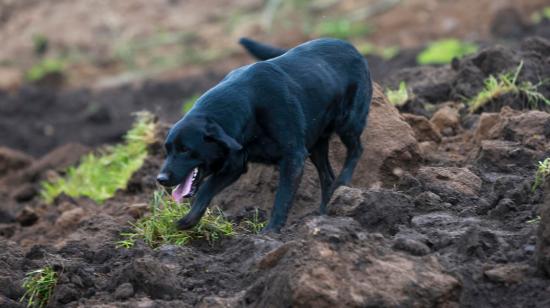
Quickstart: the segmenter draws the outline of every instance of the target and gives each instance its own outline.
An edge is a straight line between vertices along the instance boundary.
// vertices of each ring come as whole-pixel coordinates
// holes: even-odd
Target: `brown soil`
[[[542,37],[511,40],[509,48],[487,42],[487,49],[447,66],[414,68],[415,49],[407,50],[389,62],[378,58],[369,58],[378,80],[394,87],[401,79],[408,82],[416,96],[399,110],[389,105],[377,87],[367,130],[362,135],[366,150],[351,187],[343,187],[335,193],[327,216],[316,215],[320,192],[313,166],[307,166],[288,225],[280,235],[239,234],[211,245],[198,241],[186,246],[164,245],[154,250],[140,241],[131,249],[115,248],[115,244],[134,221],[148,212],[147,204],[156,188],[155,177],[163,158],[162,141],[169,125],[180,116],[181,100],[215,84],[230,67],[245,58],[224,60],[221,64],[133,84],[62,90],[27,85],[14,92],[0,92],[0,141],[0,196],[0,307],[24,307],[18,301],[24,292],[21,285],[26,272],[51,264],[61,276],[50,301],[49,307],[199,307],[284,306],[309,307],[550,307],[548,212],[549,188],[532,191],[536,162],[550,156],[550,113],[527,109],[524,97],[502,97],[490,103],[477,114],[469,114],[460,99],[477,93],[485,76],[515,68],[522,59],[525,65],[519,80],[537,82],[550,76],[550,41]],[[147,108],[159,116],[161,128],[143,167],[132,178],[127,187],[101,206],[88,199],[60,196],[51,204],[44,204],[39,197],[39,181],[57,176],[68,166],[76,164],[80,156],[98,145],[118,141],[132,121],[131,112]],[[270,211],[278,173],[272,168],[253,164],[241,180],[221,194],[214,202],[235,224],[259,209],[263,217]],[[335,139],[331,144],[331,157],[336,167],[342,159],[343,148]],[[433,1],[432,7],[445,13],[456,7],[453,1]],[[524,29],[522,33],[548,33],[547,25]],[[486,8],[488,1],[471,1],[472,8]],[[198,4],[194,1],[173,1],[175,7]],[[540,2],[533,1],[520,8],[524,14]],[[414,0],[404,8],[423,10]],[[539,90],[550,98],[550,87],[544,84]],[[426,30],[419,30],[419,38],[433,38]],[[0,26],[14,17],[0,15]],[[375,18],[382,24],[389,12]],[[148,6],[144,2],[133,9],[140,11]],[[19,2],[20,9],[36,2]],[[41,3],[30,11],[46,10]],[[459,31],[482,31],[472,26]],[[541,222],[532,221],[542,212]]]

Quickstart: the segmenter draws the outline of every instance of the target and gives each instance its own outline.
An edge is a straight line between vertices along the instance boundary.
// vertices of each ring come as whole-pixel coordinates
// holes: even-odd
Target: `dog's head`
[[[184,198],[192,197],[198,189],[204,178],[219,170],[223,166],[224,160],[231,151],[241,150],[242,146],[237,141],[226,133],[221,126],[205,117],[194,116],[192,117],[185,117],[175,124],[170,130],[165,142],[166,158],[157,179],[160,184],[166,187],[174,187],[172,194],[175,200],[179,202]]]

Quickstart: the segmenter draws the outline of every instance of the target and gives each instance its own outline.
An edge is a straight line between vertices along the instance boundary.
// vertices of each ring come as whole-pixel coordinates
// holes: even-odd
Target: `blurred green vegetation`
[[[545,7],[539,11],[535,12],[531,15],[531,20],[535,23],[540,23],[543,19],[547,19],[550,20],[550,6],[547,6]]]
[[[445,39],[431,42],[417,57],[417,62],[422,65],[433,64],[446,64],[451,62],[453,58],[459,58],[477,52],[478,48],[477,44],[465,42],[455,39]]]
[[[41,194],[46,203],[51,203],[56,197],[62,193],[72,197],[86,196],[100,204],[114,195],[117,190],[125,188],[129,179],[142,165],[147,155],[147,146],[154,141],[155,127],[154,118],[152,114],[145,112],[137,113],[137,119],[132,128],[125,136],[125,143],[103,149],[99,154],[89,154],[83,157],[78,167],[69,167],[65,176],[52,182],[42,182]]]
[[[194,105],[196,101],[200,96],[200,94],[194,94],[194,95],[186,99],[182,105],[182,114],[186,114]]]
[[[37,63],[30,68],[25,74],[25,80],[32,82],[37,82],[45,78],[50,75],[55,74],[63,74],[65,67],[65,63],[63,60],[51,58],[46,58]]]
[[[409,99],[409,90],[408,90],[406,82],[402,81],[401,81],[399,85],[398,89],[393,90],[389,89],[386,90],[386,98],[387,96],[389,102],[394,106],[403,106]]]

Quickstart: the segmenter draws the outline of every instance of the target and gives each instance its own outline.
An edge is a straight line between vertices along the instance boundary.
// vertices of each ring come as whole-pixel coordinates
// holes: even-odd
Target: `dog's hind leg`
[[[285,224],[296,192],[298,188],[302,175],[307,151],[303,149],[283,157],[279,164],[279,185],[276,193],[275,202],[269,222],[262,232],[265,233],[272,231],[278,233]]]
[[[336,180],[333,184],[332,191],[335,191],[339,186],[348,185],[352,178],[354,170],[363,152],[363,147],[361,141],[361,135],[367,122],[367,118],[369,110],[371,97],[371,93],[368,88],[364,86],[359,86],[355,92],[351,104],[352,110],[345,122],[340,125],[337,132],[347,151],[346,158],[342,169]]]
[[[319,177],[321,188],[321,195],[320,214],[326,214],[326,206],[329,201],[330,197],[332,193],[332,185],[334,181],[334,175],[333,170],[330,163],[328,154],[329,146],[329,137],[321,138],[311,150],[310,158],[317,170]]]

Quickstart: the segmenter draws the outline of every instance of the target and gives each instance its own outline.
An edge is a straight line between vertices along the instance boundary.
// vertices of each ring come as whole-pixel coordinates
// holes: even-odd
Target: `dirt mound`
[[[56,92],[52,89],[32,86],[26,86],[14,93],[0,92],[0,144],[10,148],[17,149],[36,156],[41,156],[55,148],[70,142],[78,142],[88,146],[95,146],[120,141],[124,133],[129,129],[134,118],[132,112],[147,110],[153,112],[165,121],[172,122],[178,119],[182,114],[182,106],[184,99],[203,92],[217,82],[223,77],[224,71],[219,72],[211,71],[198,76],[184,77],[180,79],[165,81],[148,81],[138,84],[129,84],[101,90],[79,89]]]
[[[413,171],[417,168],[421,160],[416,140],[412,129],[401,117],[395,108],[389,104],[378,86],[375,89],[367,126],[362,136],[365,151],[355,171],[351,186],[364,187],[372,187],[389,186],[397,182],[399,178],[404,172]],[[257,207],[267,210],[271,209],[278,180],[278,171],[270,166],[251,164],[248,172],[213,201],[213,204],[218,206],[232,214],[251,207]],[[320,190],[317,172],[308,160],[297,195],[298,204],[292,208],[291,220],[310,213],[317,208],[320,202]],[[346,155],[345,146],[334,137],[330,144],[330,157],[334,170],[339,171]]]
[[[510,72],[515,72],[521,63],[524,63],[517,79],[518,83],[529,82],[536,84],[542,83],[538,88],[539,92],[546,97],[550,97],[550,86],[549,82],[543,82],[550,68],[549,60],[550,54],[550,41],[540,37],[533,37],[524,40],[518,48],[499,46],[493,46],[487,47],[478,53],[455,61],[450,65],[438,67],[420,67],[405,69],[392,75],[387,84],[392,88],[396,88],[401,81],[405,81],[414,94],[414,99],[401,109],[408,112],[431,115],[431,112],[422,108],[426,104],[437,104],[452,101],[461,101],[475,97],[483,88],[485,79],[492,75],[496,77],[500,74]],[[534,108],[527,101],[527,97],[511,95],[505,95],[497,98],[478,110],[477,112],[500,111],[501,107],[507,105],[515,109]],[[547,108],[542,103],[539,108]]]
[[[477,78],[465,78],[470,72],[479,77],[498,70],[505,65],[513,67],[525,56],[521,79],[542,73],[543,41],[535,40],[518,50],[491,47],[458,63],[456,67],[426,68],[399,73],[417,81],[417,93],[438,87],[443,96],[428,94],[419,98],[442,104],[434,110],[417,105],[427,117],[412,115],[401,116],[377,89],[363,140],[366,152],[356,171],[352,186],[338,189],[330,203],[328,216],[317,216],[319,193],[317,174],[311,165],[307,165],[289,224],[280,235],[263,236],[240,233],[211,245],[197,240],[188,246],[165,245],[152,249],[139,240],[129,249],[115,247],[121,232],[128,231],[131,223],[148,212],[147,203],[156,187],[155,176],[163,160],[162,141],[167,128],[165,124],[143,166],[130,180],[128,187],[100,206],[88,199],[60,196],[49,206],[37,198],[39,181],[58,174],[88,148],[69,144],[37,160],[3,151],[11,171],[0,177],[0,226],[0,305],[20,307],[21,283],[26,272],[51,264],[60,275],[50,306],[185,307],[229,307],[279,305],[296,306],[491,307],[548,306],[550,281],[548,270],[547,190],[532,190],[536,160],[550,156],[548,112],[517,110],[506,107],[495,112],[473,115],[459,112],[459,104],[446,102],[456,93],[477,88]],[[259,207],[263,215],[272,205],[278,174],[274,168],[250,164],[248,173],[217,197],[215,204],[223,208],[227,217],[235,223]],[[169,102],[181,93],[167,83],[149,91],[156,102]],[[331,159],[337,169],[346,151],[335,139],[331,145]],[[141,94],[148,92],[144,86],[134,89]],[[113,97],[103,93],[95,93],[96,97]]]

